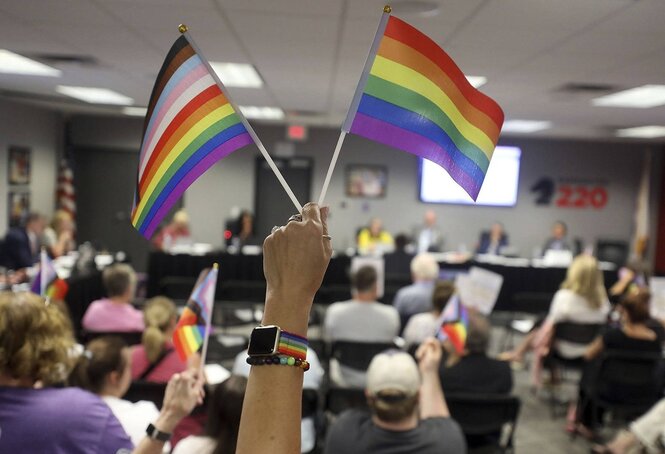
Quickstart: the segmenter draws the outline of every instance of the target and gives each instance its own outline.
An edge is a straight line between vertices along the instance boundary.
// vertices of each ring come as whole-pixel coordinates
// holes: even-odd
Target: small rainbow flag
[[[447,305],[441,317],[440,329],[436,336],[442,341],[448,339],[450,340],[458,354],[462,354],[464,350],[467,336],[468,326],[468,311],[456,295]]]
[[[174,346],[178,354],[182,361],[186,361],[189,356],[198,351],[201,346],[204,345],[210,328],[211,319],[218,272],[218,268],[215,266],[195,285],[187,305],[183,311],[177,324],[174,332],[173,339]]]
[[[215,163],[238,149],[254,142],[245,125],[246,120],[230,100],[224,87],[208,64],[185,34],[178,38],[170,50],[157,77],[150,99],[144,124],[132,218],[132,225],[147,238],[151,237],[164,217],[188,187]]]
[[[40,265],[39,270],[32,283],[31,288],[32,292],[46,298],[60,299],[64,299],[68,290],[68,286],[67,282],[59,278],[52,261],[48,256],[45,250],[42,250],[40,254]]]
[[[390,14],[386,7],[362,75],[342,130],[356,134],[430,160],[444,168],[459,185],[476,201],[483,182],[504,121],[503,111],[496,102],[471,86],[463,73],[454,62],[435,42],[415,28]]]

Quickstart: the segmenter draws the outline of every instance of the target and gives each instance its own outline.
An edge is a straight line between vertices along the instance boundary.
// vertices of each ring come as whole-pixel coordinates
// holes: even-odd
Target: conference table
[[[185,298],[202,270],[212,266],[215,262],[219,264],[218,283],[216,300],[244,300],[261,302],[265,296],[265,283],[263,274],[262,255],[247,255],[216,252],[205,255],[170,254],[161,252],[152,252],[149,257],[148,268],[147,297],[163,294],[178,298]],[[565,278],[566,267],[550,267],[527,265],[516,266],[499,263],[479,262],[471,258],[470,260],[450,262],[440,261],[440,266],[444,274],[467,270],[475,266],[503,275],[503,284],[495,307],[495,311],[511,311],[516,297],[526,294],[554,294]],[[315,303],[327,304],[350,297],[350,282],[349,273],[352,257],[345,255],[337,255],[332,258],[320,290],[315,298]],[[410,276],[387,276],[385,286],[386,290],[382,302],[392,303],[392,297],[397,290],[410,282]],[[603,271],[606,286],[612,285],[616,279],[616,270],[608,268]]]

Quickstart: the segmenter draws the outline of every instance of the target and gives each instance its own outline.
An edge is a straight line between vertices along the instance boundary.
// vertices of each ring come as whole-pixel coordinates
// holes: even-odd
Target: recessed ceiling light
[[[124,107],[122,110],[122,113],[129,116],[145,117],[147,113],[147,108],[145,107],[141,107],[132,106],[128,107]]]
[[[278,120],[284,119],[284,112],[281,108],[271,107],[243,106],[238,106],[246,118],[251,119]]]
[[[483,85],[487,82],[487,78],[482,76],[469,76],[467,75],[465,76],[468,81],[474,88],[478,88]]]
[[[530,133],[550,128],[552,123],[548,121],[522,120],[516,119],[508,120],[504,122],[502,127],[501,132],[524,133]]]
[[[0,49],[0,73],[4,73],[41,76],[57,77],[61,75],[61,71],[56,69],[7,50]]]
[[[644,85],[639,87],[622,91],[593,99],[591,103],[595,106],[622,107],[637,108],[649,108],[657,106],[665,105],[665,85]]]
[[[392,3],[393,11],[401,15],[416,15],[424,17],[430,17],[438,15],[440,11],[440,5],[433,1],[413,0],[397,0]]]
[[[652,138],[665,137],[665,126],[649,125],[651,126],[644,126],[619,129],[616,132],[617,137],[643,138]]]
[[[263,81],[257,72],[251,64],[224,63],[218,62],[210,62],[211,66],[222,82],[225,86],[232,87],[259,88],[263,86]]]
[[[129,105],[133,104],[134,100],[131,98],[109,89],[89,87],[65,86],[60,85],[56,87],[56,91],[61,94],[90,103],[100,104]]]

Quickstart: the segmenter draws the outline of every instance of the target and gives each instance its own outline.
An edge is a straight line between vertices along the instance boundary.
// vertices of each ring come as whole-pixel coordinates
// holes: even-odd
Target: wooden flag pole
[[[210,303],[210,308],[207,319],[206,324],[203,343],[201,354],[200,373],[202,378],[204,369],[207,353],[208,346],[208,342],[211,329],[211,324],[214,311],[215,296],[215,291],[213,291],[213,297]],[[217,271],[219,267],[217,263],[213,263],[213,269]],[[217,278],[215,280],[215,290],[216,288]],[[216,274],[215,278],[218,276]]]
[[[339,137],[336,147],[327,172],[325,179],[318,201],[319,206],[322,206],[325,199],[331,178],[338,159],[339,154],[347,132],[342,130]]]
[[[222,92],[233,108],[241,120],[247,131],[252,138],[256,145],[292,202],[297,209],[298,213],[302,213],[302,206],[274,162],[259,138],[245,117],[230,96],[225,87],[202,53],[189,33],[186,25],[180,24],[178,28],[179,32],[184,35],[196,53],[197,53]]]

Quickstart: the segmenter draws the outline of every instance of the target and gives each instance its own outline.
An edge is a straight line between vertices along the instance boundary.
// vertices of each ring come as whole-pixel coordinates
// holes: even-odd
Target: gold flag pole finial
[[[383,11],[385,12],[383,13],[387,13],[390,14],[392,10],[391,6],[389,5],[385,5]]]
[[[214,269],[218,269],[219,267],[218,263],[214,263],[213,266]]]
[[[179,32],[183,34],[187,32],[188,31],[188,27],[184,24],[179,24],[178,28]]]

